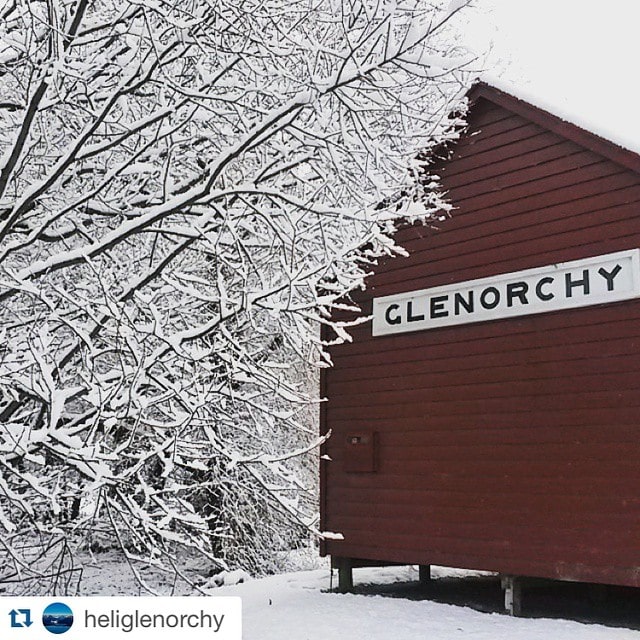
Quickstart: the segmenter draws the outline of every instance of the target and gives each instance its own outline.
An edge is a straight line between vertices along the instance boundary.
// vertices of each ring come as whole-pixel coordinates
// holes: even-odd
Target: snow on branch
[[[36,567],[22,551],[37,533],[42,552],[79,545],[116,545],[131,559],[174,566],[178,546],[200,552],[216,567],[265,571],[274,567],[274,546],[292,546],[314,529],[317,437],[317,368],[330,364],[329,344],[349,339],[349,328],[366,321],[350,298],[379,258],[401,253],[392,233],[402,218],[427,222],[449,209],[420,160],[438,143],[457,137],[470,57],[459,51],[454,22],[467,3],[363,0],[246,0],[145,2],[105,0],[31,2],[16,0],[0,22],[0,81],[3,95],[0,128],[0,461],[0,529],[12,536],[0,546],[0,563],[37,574]],[[321,339],[320,325],[333,329]]]

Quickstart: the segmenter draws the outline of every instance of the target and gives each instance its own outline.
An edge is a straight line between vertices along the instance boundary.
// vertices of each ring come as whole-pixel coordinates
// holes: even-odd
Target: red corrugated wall
[[[498,571],[503,573],[640,586],[640,300],[373,338],[369,322],[352,331],[354,342],[331,349],[335,367],[323,373],[322,430],[332,429],[321,471],[322,525],[326,530],[343,533],[344,541],[329,540],[323,550],[339,557],[421,564],[438,564]],[[399,241],[411,256],[386,261],[377,268],[362,299],[364,312],[371,310],[371,298],[495,275],[640,247],[640,174],[546,127],[544,115],[526,107],[515,112],[481,96],[471,110],[468,132],[457,145],[453,157],[437,170],[456,210],[436,231],[419,225],[399,231]],[[375,471],[350,472],[345,470],[349,436],[376,434]],[[526,113],[537,113],[536,123]]]

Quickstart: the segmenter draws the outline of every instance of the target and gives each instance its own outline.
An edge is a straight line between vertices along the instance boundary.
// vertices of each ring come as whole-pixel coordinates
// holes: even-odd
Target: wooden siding
[[[344,540],[327,540],[323,551],[339,556],[393,562],[442,564],[515,574],[640,586],[640,301],[635,301],[373,338],[370,322],[352,330],[353,342],[331,349],[335,367],[323,373],[322,391],[328,399],[321,413],[322,430],[332,429],[321,471],[322,527],[343,534]],[[610,147],[581,133],[566,138],[564,124],[526,105],[511,109],[507,98],[482,91],[470,113],[468,133],[457,144],[453,158],[436,169],[456,210],[437,229],[414,225],[399,232],[398,239],[411,255],[381,262],[360,299],[365,312],[370,312],[372,297],[420,289],[640,247],[640,176],[633,169],[638,158]],[[346,437],[360,429],[378,433],[377,472],[345,473]]]

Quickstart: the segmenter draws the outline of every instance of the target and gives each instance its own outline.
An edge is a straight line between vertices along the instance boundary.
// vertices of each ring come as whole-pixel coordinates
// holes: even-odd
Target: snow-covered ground
[[[627,629],[614,628],[565,620],[513,618],[498,613],[482,613],[466,607],[435,603],[430,601],[363,595],[342,595],[327,592],[329,585],[329,572],[325,569],[271,577],[221,589],[220,594],[241,595],[243,603],[244,640],[326,640],[336,638],[343,640],[449,640],[467,638],[477,640],[616,640],[640,638],[640,632]],[[382,582],[392,579],[406,580],[409,569],[368,569],[367,574],[358,578]]]
[[[408,584],[417,580],[417,570],[413,567],[358,569],[355,573],[356,585],[362,593],[342,595],[330,591],[331,573],[323,560],[319,568],[278,575],[260,579],[251,579],[239,572],[227,576],[227,583],[244,578],[244,582],[216,587],[213,580],[202,582],[199,587],[212,595],[238,595],[243,599],[243,640],[455,640],[459,639],[492,640],[640,640],[640,631],[562,619],[538,618],[513,618],[500,613],[484,613],[465,606],[456,606],[415,597],[417,587],[406,597],[389,597],[403,594],[393,592],[392,583]],[[115,557],[105,556],[96,560],[95,565],[84,570],[81,595],[121,595],[142,593],[125,565]],[[159,594],[187,594],[196,592],[183,583],[174,583],[150,570],[143,575]],[[441,581],[456,589],[453,577],[475,578],[473,573],[435,567],[432,574],[436,582]],[[370,583],[381,588],[361,586]],[[466,588],[463,580],[459,588]]]

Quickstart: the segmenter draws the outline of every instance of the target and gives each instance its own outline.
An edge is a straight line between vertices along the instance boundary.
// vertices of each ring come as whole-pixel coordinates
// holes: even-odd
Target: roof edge
[[[485,80],[479,80],[466,92],[471,106],[480,99],[485,99],[528,119],[541,126],[550,130],[635,172],[640,174],[640,154],[626,148],[611,140],[586,129],[550,111],[513,94]]]

